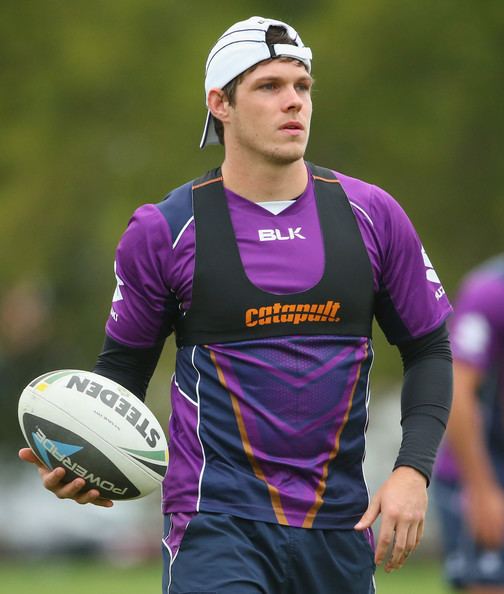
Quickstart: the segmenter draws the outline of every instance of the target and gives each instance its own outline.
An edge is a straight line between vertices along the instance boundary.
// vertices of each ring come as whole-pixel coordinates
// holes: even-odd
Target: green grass
[[[92,561],[79,563],[73,562],[63,562],[29,563],[0,561],[0,593],[9,594],[159,594],[161,590],[160,583],[161,569],[160,562],[128,566],[123,566]],[[439,564],[431,561],[411,562],[401,570],[388,575],[380,568],[376,574],[377,594],[449,594],[450,590],[442,584]]]
[[[453,591],[443,583],[441,565],[439,562],[427,561],[411,561],[400,570],[387,574],[380,567],[376,573],[377,594],[449,594]]]
[[[43,563],[35,563],[23,564],[19,562],[12,563],[0,562],[0,593],[5,594],[142,594],[159,594],[161,590],[161,567],[160,563],[141,564],[129,566],[123,566],[95,561],[77,562],[60,562],[48,561]]]

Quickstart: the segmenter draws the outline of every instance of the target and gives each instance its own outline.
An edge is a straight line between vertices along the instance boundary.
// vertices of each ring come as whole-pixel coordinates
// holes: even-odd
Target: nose
[[[289,85],[285,90],[284,102],[283,107],[285,112],[293,110],[297,112],[300,111],[303,105],[303,102],[295,86]]]

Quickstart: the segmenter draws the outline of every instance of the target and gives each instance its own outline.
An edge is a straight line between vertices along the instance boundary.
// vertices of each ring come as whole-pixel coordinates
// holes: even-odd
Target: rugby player
[[[176,367],[171,386],[170,461],[163,489],[163,511],[165,519],[163,592],[167,593],[274,594],[372,594],[376,564],[384,564],[387,571],[401,567],[422,538],[432,464],[447,421],[451,397],[451,354],[444,321],[451,309],[440,282],[409,219],[396,201],[380,187],[304,161],[312,111],[311,53],[291,25],[254,16],[227,29],[211,50],[206,64],[205,89],[208,110],[201,145],[224,144],[223,165],[175,189],[160,203],[141,206],[133,215],[117,249],[115,267],[118,284],[106,328],[106,341],[94,370],[119,382],[143,399],[166,337],[173,331],[177,342]],[[403,438],[394,468],[370,501],[363,473],[369,395],[369,379],[373,358],[371,330],[374,317],[403,357],[405,373],[401,400]],[[62,468],[49,472],[41,469],[44,485],[60,497],[70,497],[81,503],[112,504],[93,491],[82,494],[80,481],[61,485]],[[381,514],[381,526],[375,547],[371,526]],[[34,461],[25,449],[20,456]]]
[[[504,254],[483,263],[469,273],[462,282],[450,327],[454,361],[454,402],[446,437],[435,470],[435,490],[445,557],[445,576],[452,585],[471,594],[504,594],[504,341]]]

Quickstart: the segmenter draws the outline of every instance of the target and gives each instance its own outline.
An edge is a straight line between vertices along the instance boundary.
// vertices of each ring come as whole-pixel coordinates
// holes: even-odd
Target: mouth
[[[296,131],[300,131],[304,130],[304,126],[298,121],[289,121],[281,126],[280,128],[281,130]]]
[[[300,140],[305,138],[304,133],[305,129],[303,125],[298,121],[292,120],[280,126],[279,130],[281,134],[292,139],[300,139]]]

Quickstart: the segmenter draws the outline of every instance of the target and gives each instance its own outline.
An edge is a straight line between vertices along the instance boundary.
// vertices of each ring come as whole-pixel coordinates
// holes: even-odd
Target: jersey
[[[500,255],[484,263],[468,274],[461,284],[450,326],[452,349],[454,359],[471,365],[482,373],[483,379],[479,392],[480,403],[488,449],[501,482],[504,486],[504,255]],[[455,460],[447,444],[443,444],[439,454],[435,475],[446,481],[459,481],[459,472]]]
[[[309,528],[352,528],[369,504],[363,469],[369,398],[369,376],[373,359],[372,336],[339,334],[336,323],[334,334],[298,333],[202,344],[182,345],[178,348],[171,388],[170,461],[163,488],[164,513],[204,511],[224,513],[250,519]],[[106,330],[111,338],[130,347],[149,347],[165,337],[191,307],[198,225],[206,221],[195,221],[192,203],[192,182],[187,183],[159,204],[142,205],[134,214],[120,242],[116,254],[116,273],[118,284]],[[448,299],[413,226],[399,204],[382,189],[334,171],[335,183],[340,184],[353,216],[355,231],[367,255],[375,315],[392,345],[423,336],[440,326],[451,310]],[[315,192],[314,177],[309,169],[307,189],[290,206],[277,215],[226,189],[225,197],[243,272],[255,287],[288,302],[288,296],[309,291],[323,279],[327,256]],[[224,285],[214,288],[224,302],[234,299]],[[352,263],[351,252],[337,255]],[[252,324],[260,318],[258,311],[250,315]],[[334,304],[324,303],[328,317]],[[342,233],[335,223],[332,233]]]

